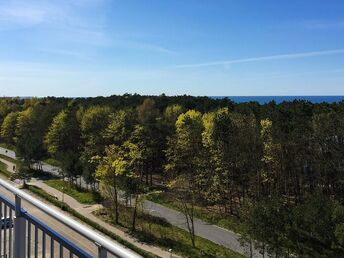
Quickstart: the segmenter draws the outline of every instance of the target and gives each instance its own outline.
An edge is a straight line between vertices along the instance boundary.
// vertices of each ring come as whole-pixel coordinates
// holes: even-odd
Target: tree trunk
[[[132,232],[135,232],[136,228],[136,223],[137,211],[138,199],[138,195],[136,195],[135,199],[135,203],[134,208],[132,222]]]
[[[253,246],[251,238],[250,241],[250,247],[249,245],[250,251],[250,258],[254,257],[253,256]]]
[[[114,179],[114,183],[115,199],[115,223],[118,224],[119,224],[119,219],[118,204],[118,195],[117,186],[116,179]]]
[[[189,208],[186,200],[182,200],[184,208],[184,215],[186,219],[187,225],[191,240],[192,244],[192,245],[195,249],[195,235],[194,224],[193,211],[194,207],[192,203],[190,208]]]
[[[153,178],[152,180],[153,173],[150,173],[150,186],[153,186]]]

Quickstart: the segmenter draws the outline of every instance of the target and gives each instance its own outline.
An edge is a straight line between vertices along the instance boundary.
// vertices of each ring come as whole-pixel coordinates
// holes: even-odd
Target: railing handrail
[[[18,189],[7,182],[1,179],[0,180],[0,185],[9,191],[26,201],[33,205],[37,208],[53,218],[77,232],[100,247],[105,249],[111,253],[117,256],[125,258],[136,258],[141,257],[132,252],[132,251],[114,243],[95,232],[58,211],[51,208],[42,202],[21,190]]]

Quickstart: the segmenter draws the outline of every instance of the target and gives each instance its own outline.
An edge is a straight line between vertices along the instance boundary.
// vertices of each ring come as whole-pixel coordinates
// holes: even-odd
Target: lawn
[[[7,165],[4,163],[0,161],[0,173],[6,177],[6,178],[10,178],[13,174],[7,171]]]
[[[196,238],[196,248],[193,248],[191,242],[188,232],[172,225],[164,220],[164,219],[152,216],[139,211],[137,219],[137,230],[133,235],[142,241],[148,243],[159,246],[165,249],[172,249],[174,253],[176,253],[184,257],[198,257],[219,258],[223,257],[236,258],[242,258],[243,256],[233,251],[223,247],[203,238],[199,237]],[[132,209],[127,207],[121,206],[120,209],[120,217],[119,219],[120,225],[116,225],[112,216],[113,213],[108,210],[104,209],[94,212],[94,214],[109,223],[128,231],[131,225],[132,217]]]
[[[44,162],[52,166],[59,167],[61,166],[60,162],[58,160],[51,158],[44,160]]]
[[[18,165],[19,161],[11,158],[2,154],[0,154],[0,158],[1,158],[8,161]]]
[[[74,185],[72,185],[68,182],[57,179],[50,179],[52,180],[48,180],[44,181],[46,184],[72,197],[78,201],[79,202],[85,204],[95,204],[100,202],[101,201],[101,197],[99,193],[90,191],[85,189],[83,189]]]
[[[239,233],[242,231],[240,221],[235,218],[223,215],[213,210],[209,210],[205,207],[195,206],[195,217],[207,222],[232,231]],[[162,193],[152,193],[146,198],[151,201],[173,209],[181,211],[182,209],[179,203],[174,200],[168,193],[160,192]]]
[[[0,161],[0,171],[7,171],[7,165],[4,163]]]
[[[4,143],[0,143],[0,147],[14,151],[15,150],[15,146],[14,146],[10,144]]]

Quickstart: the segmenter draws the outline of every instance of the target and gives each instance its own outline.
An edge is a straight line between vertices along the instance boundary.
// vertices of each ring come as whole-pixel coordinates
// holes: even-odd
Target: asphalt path
[[[195,219],[194,223],[196,235],[202,237],[246,256],[250,256],[250,250],[249,246],[242,246],[240,240],[240,235],[236,233],[217,226],[208,223],[198,219]],[[144,212],[164,219],[171,224],[180,228],[187,230],[187,226],[185,217],[182,213],[172,209],[168,208],[156,203],[146,200],[143,204],[143,208]],[[43,163],[43,170],[54,174],[58,174],[59,169],[55,167]],[[0,154],[2,154],[12,158],[16,158],[14,151],[7,150],[7,154],[5,149],[0,147]],[[253,257],[262,257],[258,250],[253,249]],[[86,187],[86,182],[81,178],[81,187]]]
[[[60,172],[59,168],[52,166],[46,163],[42,162],[42,165],[43,171],[50,173],[56,176],[60,175],[59,170]],[[17,159],[15,152],[11,150],[0,147],[0,154],[1,154],[13,159]]]

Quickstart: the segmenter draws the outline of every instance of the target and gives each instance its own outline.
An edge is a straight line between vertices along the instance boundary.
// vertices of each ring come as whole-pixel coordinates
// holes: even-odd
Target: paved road
[[[48,172],[54,175],[59,175],[59,168],[52,166],[43,162],[42,165],[43,171]],[[13,159],[16,159],[16,155],[14,151],[0,147],[0,154],[4,155]]]
[[[249,246],[242,246],[239,240],[240,236],[233,232],[208,223],[198,219],[195,219],[195,231],[196,235],[204,238],[235,251],[244,255],[249,256]],[[155,203],[146,200],[143,204],[143,208],[145,212],[164,219],[173,225],[183,229],[187,231],[186,221],[184,216],[182,213]],[[48,165],[44,165],[44,171],[49,172],[54,172],[58,171],[58,168]],[[0,154],[3,154],[13,158],[15,156],[14,152],[8,151],[8,153],[5,153],[6,149],[0,147]],[[263,257],[257,250],[253,250],[253,257]],[[82,186],[85,184],[82,179]]]

